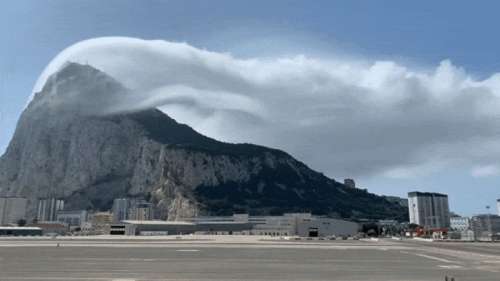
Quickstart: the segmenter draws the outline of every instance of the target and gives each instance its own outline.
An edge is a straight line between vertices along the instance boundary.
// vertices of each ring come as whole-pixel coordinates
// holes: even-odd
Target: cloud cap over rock
[[[107,73],[125,85],[131,94],[109,106],[109,112],[130,111],[156,107],[205,134],[225,141],[257,143],[280,148],[290,152],[315,168],[337,177],[350,176],[383,175],[390,177],[412,177],[435,172],[443,168],[458,165],[476,171],[478,166],[497,167],[500,154],[499,135],[500,73],[481,80],[475,78],[445,59],[435,69],[418,70],[390,61],[366,61],[337,58],[325,59],[305,56],[239,59],[230,54],[213,52],[196,48],[185,43],[117,37],[106,37],[82,41],[64,50],[49,64],[38,80],[33,92],[38,92],[44,85],[48,77],[68,61],[89,64]]]

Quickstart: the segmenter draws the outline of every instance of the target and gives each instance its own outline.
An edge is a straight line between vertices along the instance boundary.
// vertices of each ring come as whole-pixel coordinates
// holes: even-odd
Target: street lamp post
[[[486,206],[487,212],[487,220],[488,236],[491,241],[493,237],[492,236],[492,229],[490,213],[490,206],[488,205]]]

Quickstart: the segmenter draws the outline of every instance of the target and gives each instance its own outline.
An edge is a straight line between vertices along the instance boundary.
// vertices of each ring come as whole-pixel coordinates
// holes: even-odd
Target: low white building
[[[286,213],[282,216],[255,216],[249,217],[249,222],[253,224],[253,228],[250,233],[254,235],[286,236],[292,236],[297,235],[298,231],[298,225],[301,221],[311,219],[311,213]]]
[[[471,218],[471,229],[473,230],[476,240],[483,240],[487,241],[496,240],[500,240],[500,216],[489,214],[484,214],[480,215],[476,215]]]
[[[451,217],[450,220],[450,227],[452,231],[460,231],[458,232],[469,230],[470,228],[470,219],[467,217]]]
[[[85,210],[75,210],[71,211],[67,210],[65,211],[58,211],[57,214],[57,221],[59,222],[68,224],[71,227],[78,227],[83,228],[84,224],[88,221],[88,212]]]
[[[357,223],[346,221],[345,220],[314,216],[310,213],[286,213],[281,216],[250,216],[246,214],[236,214],[232,216],[220,217],[199,217],[190,220],[198,224],[215,223],[248,223],[252,227],[247,231],[242,231],[242,233],[253,235],[280,236],[301,236],[305,237],[328,236],[352,236],[358,233],[359,227]]]

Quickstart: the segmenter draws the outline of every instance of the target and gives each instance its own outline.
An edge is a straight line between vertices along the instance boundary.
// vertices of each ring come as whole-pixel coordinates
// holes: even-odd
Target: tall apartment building
[[[57,219],[57,213],[58,211],[62,211],[64,208],[64,201],[59,199],[53,198],[48,198],[44,199],[40,199],[38,202],[38,205],[37,220],[41,222],[42,221],[56,221]]]
[[[427,229],[446,228],[450,227],[450,216],[448,200],[448,196],[444,194],[425,192],[408,192],[408,202],[410,222],[422,226]]]
[[[497,199],[497,208],[498,216],[500,216],[500,199]]]
[[[27,199],[18,197],[4,197],[0,199],[0,225],[18,224],[16,223],[22,219],[26,219],[26,213]]]
[[[112,210],[113,216],[113,222],[116,223],[123,221],[128,219],[128,210],[130,206],[130,200],[126,198],[116,198],[118,199],[114,199],[113,204]]]
[[[144,200],[133,200],[130,205],[130,207],[128,210],[128,219],[131,220],[136,220],[140,221],[147,220],[152,220],[153,218],[153,207],[152,203],[150,203]]]

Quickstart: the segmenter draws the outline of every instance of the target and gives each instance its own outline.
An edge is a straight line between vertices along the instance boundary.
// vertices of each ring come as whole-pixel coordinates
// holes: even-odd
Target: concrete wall
[[[311,232],[317,230],[318,236],[321,237],[336,235],[334,236],[353,236],[357,234],[359,230],[359,225],[356,223],[338,219],[324,218],[315,218],[304,220],[299,222],[297,226],[297,230],[299,236],[306,237],[310,236]]]

